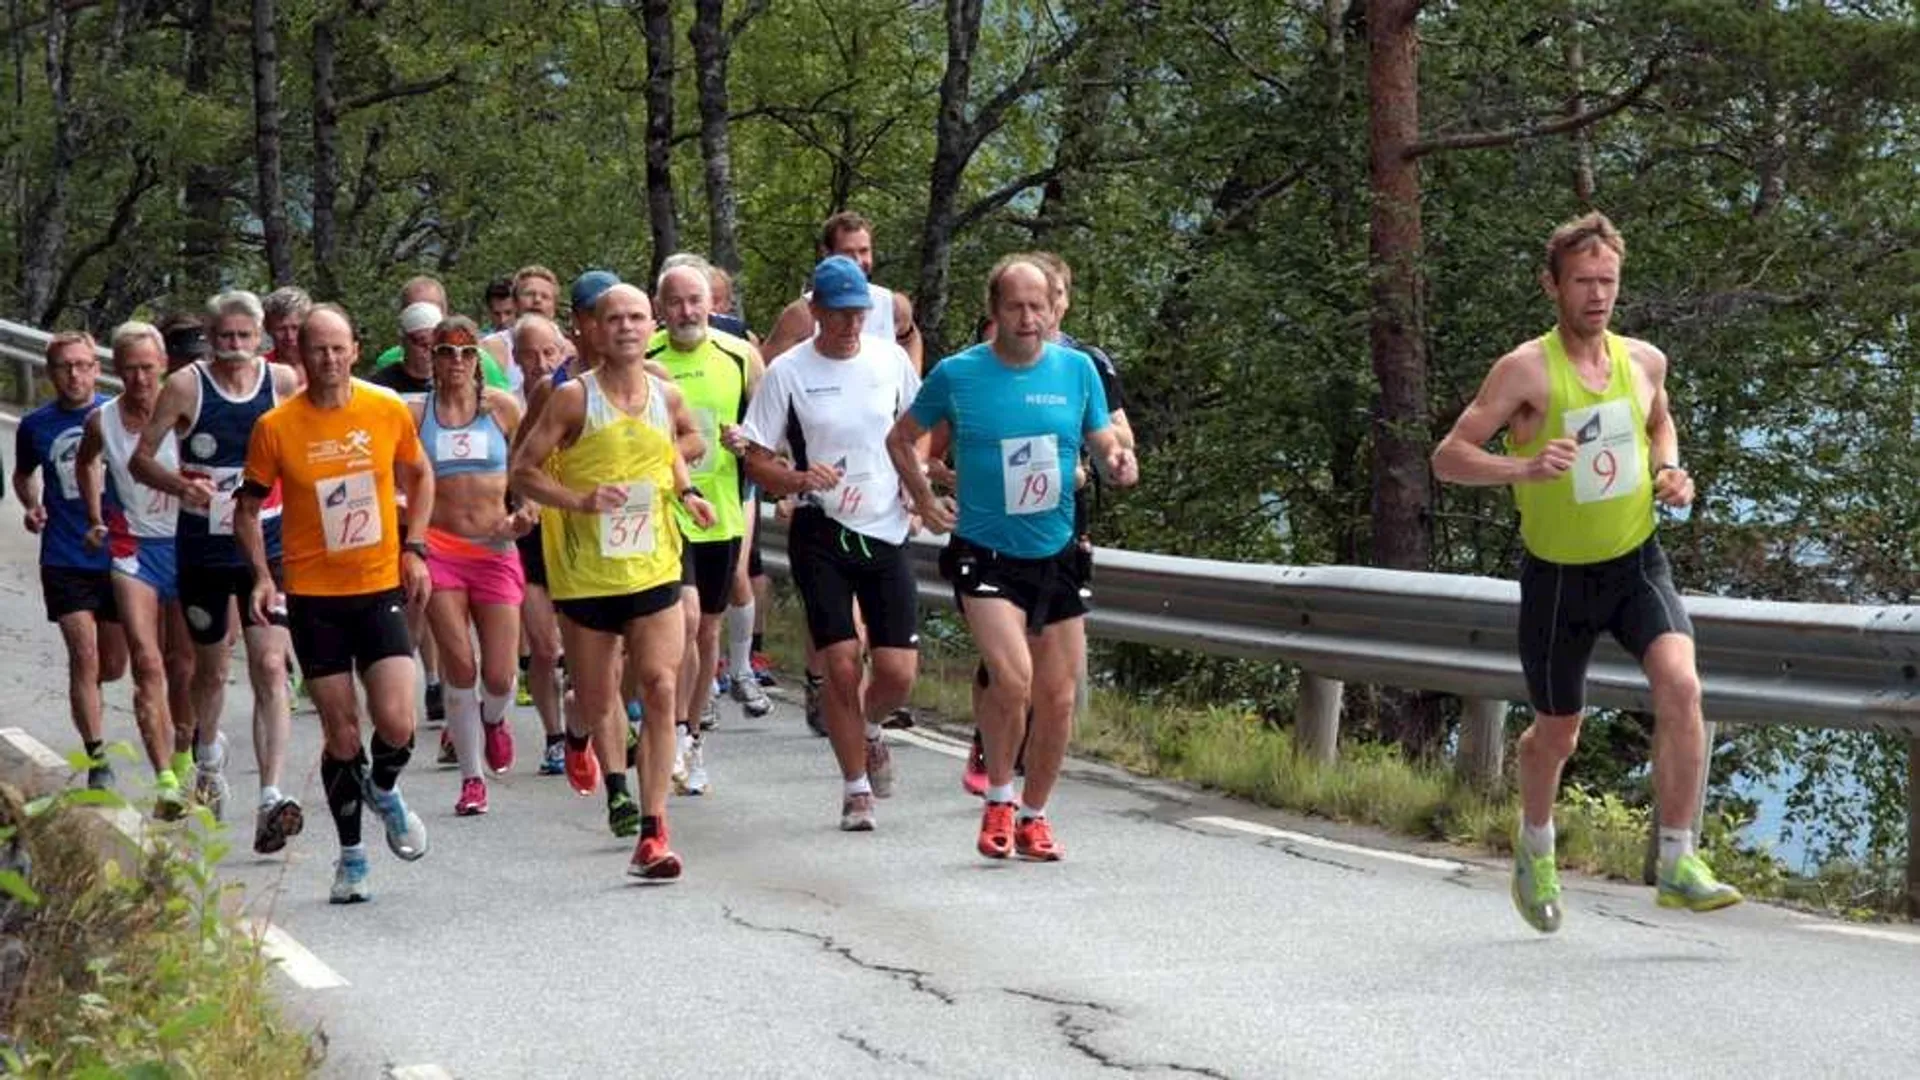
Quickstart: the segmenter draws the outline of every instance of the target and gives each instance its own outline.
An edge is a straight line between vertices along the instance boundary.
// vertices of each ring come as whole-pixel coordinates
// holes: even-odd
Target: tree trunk
[[[252,51],[254,84],[257,215],[261,220],[270,280],[275,287],[293,284],[294,274],[292,240],[288,226],[282,182],[281,113],[279,98],[275,0],[252,0]]]
[[[739,277],[742,266],[738,244],[738,206],[731,168],[728,69],[733,33],[723,23],[725,0],[696,0],[694,21],[689,36],[695,55],[705,187],[709,222],[709,256],[712,262],[735,276],[733,298],[736,310],[745,310],[744,284]]]
[[[952,241],[962,174],[972,154],[975,137],[968,115],[971,91],[971,65],[980,30],[982,0],[946,0],[947,63],[940,86],[936,128],[936,148],[930,174],[928,209],[922,236],[920,273],[916,291],[916,315],[928,356],[946,355],[943,327],[949,297]]]
[[[60,312],[51,308],[67,238],[67,211],[70,195],[71,174],[76,158],[71,119],[71,63],[68,38],[70,27],[65,5],[58,0],[48,0],[44,55],[52,114],[53,139],[46,188],[27,219],[21,281],[25,315],[34,325],[51,326]]]
[[[1581,31],[1577,14],[1568,16],[1568,36],[1564,52],[1566,67],[1572,81],[1572,90],[1566,104],[1566,111],[1569,116],[1577,116],[1584,110],[1584,79],[1585,69],[1583,44],[1579,36]],[[1574,133],[1575,162],[1573,176],[1573,189],[1578,204],[1584,209],[1592,209],[1595,193],[1595,175],[1591,129],[1583,127]]]
[[[312,237],[315,281],[320,297],[337,296],[335,261],[337,249],[336,215],[337,197],[340,180],[337,88],[335,70],[335,23],[331,17],[320,17],[314,23],[312,33],[313,154],[312,197]]]
[[[645,93],[647,113],[646,138],[646,169],[647,201],[652,243],[650,276],[657,273],[662,262],[679,248],[676,207],[671,168],[674,96],[673,92],[674,54],[671,0],[643,0],[643,20],[646,42],[647,71]]]
[[[1087,225],[1077,208],[1081,201],[1079,189],[1098,157],[1115,93],[1109,83],[1120,71],[1123,56],[1118,48],[1100,48],[1095,46],[1086,71],[1069,85],[1068,95],[1062,109],[1061,129],[1055,153],[1056,175],[1044,184],[1042,201],[1031,231],[1035,248],[1047,249],[1057,232],[1078,225]]]
[[[228,232],[225,210],[226,170],[217,164],[197,163],[188,167],[184,196],[187,223],[184,237],[181,286],[194,298],[213,292],[219,285]],[[187,69],[184,84],[188,94],[210,100],[214,92],[223,39],[213,0],[193,0],[188,21]]]

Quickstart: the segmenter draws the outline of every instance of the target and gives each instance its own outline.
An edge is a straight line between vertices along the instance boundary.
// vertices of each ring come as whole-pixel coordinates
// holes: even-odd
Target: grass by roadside
[[[74,790],[22,805],[13,789],[4,789],[4,830],[16,830],[31,858],[31,871],[13,878],[0,873],[0,886],[17,905],[12,927],[28,962],[5,1029],[12,1047],[0,1052],[0,1071],[33,1076],[103,1078],[287,1078],[308,1076],[318,1062],[318,1046],[281,1016],[268,984],[271,966],[251,934],[230,919],[215,871],[224,843],[204,810],[157,845],[132,869],[98,861],[81,838],[79,818],[87,805],[114,805],[118,796]]]
[[[1346,741],[1335,764],[1321,768],[1295,755],[1291,731],[1240,711],[1184,705],[1148,704],[1096,686],[1073,734],[1073,753],[1109,762],[1136,773],[1182,781],[1261,804],[1338,821],[1383,828],[1415,839],[1446,842],[1499,855],[1511,854],[1518,800],[1510,793],[1491,795],[1458,780],[1448,766],[1407,762],[1394,747]],[[1741,822],[1724,815],[1707,815],[1702,852],[1719,875],[1751,897],[1795,904],[1855,918],[1881,917],[1900,903],[1899,874],[1835,866],[1814,877],[1791,876],[1777,859],[1739,844]],[[1640,881],[1650,825],[1649,810],[1612,794],[1571,787],[1563,790],[1555,816],[1560,865],[1588,874],[1630,881]],[[963,641],[923,632],[920,677],[913,694],[913,705],[944,718],[968,718],[975,656]],[[800,670],[802,620],[796,600],[783,593],[767,633],[786,671]]]

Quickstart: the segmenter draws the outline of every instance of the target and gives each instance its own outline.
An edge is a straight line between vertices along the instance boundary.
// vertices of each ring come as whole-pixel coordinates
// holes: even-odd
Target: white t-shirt
[[[801,496],[846,528],[892,544],[903,543],[908,532],[908,513],[902,497],[899,477],[886,450],[886,437],[896,419],[910,408],[921,382],[904,350],[894,343],[863,335],[859,354],[847,359],[822,357],[812,341],[801,343],[769,366],[751,402],[741,429],[748,440],[773,452],[788,445],[799,469],[820,461],[839,468],[843,481],[834,489]]]

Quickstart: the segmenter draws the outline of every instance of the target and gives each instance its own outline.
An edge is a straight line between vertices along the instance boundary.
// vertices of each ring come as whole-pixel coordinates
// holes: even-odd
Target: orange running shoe
[[[988,802],[985,806],[977,846],[978,851],[985,857],[997,859],[1007,858],[1013,852],[1015,807],[1011,802]]]
[[[683,867],[680,857],[670,849],[667,831],[664,824],[657,835],[641,837],[637,844],[628,869],[629,876],[656,881],[669,881],[677,879],[681,875]]]
[[[571,741],[566,742],[564,756],[565,772],[570,785],[578,796],[591,797],[598,790],[601,780],[601,770],[594,747],[590,739],[583,749],[576,749]]]
[[[1053,837],[1048,821],[1044,816],[1030,818],[1017,824],[1014,833],[1014,846],[1018,855],[1027,859],[1039,861],[1057,861],[1063,857],[1063,850]]]

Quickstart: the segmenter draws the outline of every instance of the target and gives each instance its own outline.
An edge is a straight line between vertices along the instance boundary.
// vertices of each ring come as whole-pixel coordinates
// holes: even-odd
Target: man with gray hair
[[[195,723],[196,797],[222,818],[229,789],[224,773],[225,743],[219,731],[229,664],[228,626],[238,609],[253,694],[253,738],[261,785],[254,846],[262,854],[278,851],[303,827],[302,810],[279,786],[290,728],[288,670],[290,647],[283,606],[276,606],[264,622],[249,606],[255,578],[234,536],[235,506],[254,423],[299,389],[294,370],[259,356],[265,311],[254,293],[235,290],[216,295],[208,304],[207,331],[214,352],[211,359],[197,361],[169,375],[128,466],[132,480],[179,501],[176,532],[179,594],[196,657],[191,692]],[[277,489],[262,502],[261,523],[269,558],[277,578],[280,556],[280,498]],[[158,457],[170,433],[178,441],[179,465],[171,468]]]
[[[268,361],[289,364],[299,374],[303,374],[297,336],[301,325],[314,303],[305,290],[295,286],[286,286],[275,290],[264,298],[263,303],[265,332],[273,345],[267,354]]]

